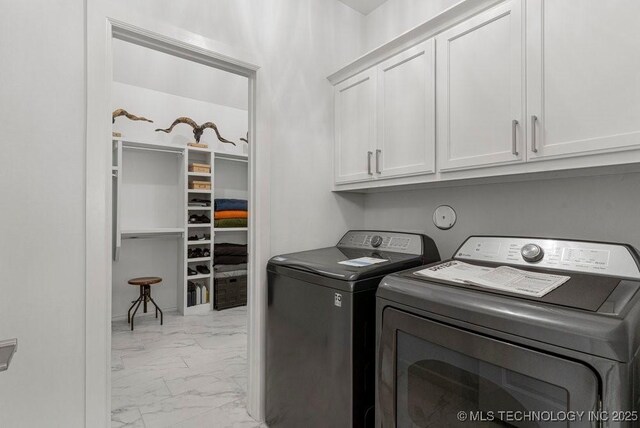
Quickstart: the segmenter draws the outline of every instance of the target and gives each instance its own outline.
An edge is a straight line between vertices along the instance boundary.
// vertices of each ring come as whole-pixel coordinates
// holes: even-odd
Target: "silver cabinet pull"
[[[538,152],[538,150],[536,146],[536,128],[537,116],[532,114],[531,119],[531,139],[532,143],[531,150],[534,154]]]
[[[518,156],[517,145],[517,127],[519,123],[518,120],[512,120],[512,153],[514,156]]]
[[[369,175],[373,175],[371,165],[371,163],[373,152],[369,151],[367,153],[367,170]]]
[[[376,173],[380,174],[381,173],[380,162],[380,156],[382,151],[381,149],[377,149],[376,152]]]

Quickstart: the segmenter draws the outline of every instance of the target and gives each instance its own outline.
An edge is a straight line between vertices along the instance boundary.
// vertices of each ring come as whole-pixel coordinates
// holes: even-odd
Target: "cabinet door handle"
[[[519,123],[518,120],[512,120],[512,153],[514,156],[518,156],[517,145],[517,127]]]
[[[538,150],[536,146],[536,128],[537,116],[532,114],[531,119],[531,139],[532,143],[531,150],[534,154],[538,152]]]
[[[380,174],[381,173],[380,164],[380,156],[382,151],[381,149],[377,149],[376,152],[376,173]]]
[[[371,163],[373,152],[369,151],[367,153],[367,171],[369,175],[373,175],[371,165]]]

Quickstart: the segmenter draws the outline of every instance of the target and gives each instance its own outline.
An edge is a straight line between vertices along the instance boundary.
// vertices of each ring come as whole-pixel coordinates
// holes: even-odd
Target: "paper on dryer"
[[[493,268],[478,266],[456,261],[451,261],[416,272],[416,274],[424,276],[480,286],[528,296],[541,297],[568,281],[571,277],[558,275],[531,272],[504,266]]]
[[[388,261],[387,259],[383,259],[370,257],[362,257],[360,258],[352,259],[344,261],[338,262],[339,264],[358,267],[364,267]]]

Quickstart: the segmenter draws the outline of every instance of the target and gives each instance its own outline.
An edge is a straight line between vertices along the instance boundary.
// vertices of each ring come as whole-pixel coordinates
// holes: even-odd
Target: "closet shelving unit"
[[[112,138],[112,193],[113,215],[113,260],[118,261],[123,238],[124,239],[132,239],[151,238],[184,234],[185,229],[181,224],[174,227],[157,227],[155,224],[148,227],[123,227],[122,211],[123,203],[122,198],[124,166],[123,161],[123,153],[128,150],[157,152],[184,156],[184,148],[179,146],[159,143],[152,143],[125,139],[123,138]],[[182,218],[177,221],[182,224]]]
[[[210,149],[191,147],[187,145],[185,160],[186,164],[185,197],[185,225],[187,232],[184,237],[185,241],[184,263],[186,267],[184,271],[184,289],[181,295],[183,300],[178,302],[178,307],[183,307],[183,314],[190,314],[210,311],[212,307],[213,295],[213,270],[212,266],[213,248],[213,208],[214,193],[212,180],[214,167],[213,163],[214,155]],[[196,293],[196,304],[188,306],[188,286],[189,282],[194,283],[201,291]],[[208,249],[210,256],[206,257],[189,258],[189,251],[195,249]],[[206,216],[210,219],[208,223],[189,224],[189,218],[193,215]],[[211,183],[210,189],[191,189],[193,180],[204,181]],[[193,163],[205,164],[210,167],[210,172],[193,172],[190,167]],[[192,199],[209,200],[210,207],[190,206],[189,203]],[[189,268],[195,269],[200,265],[208,267],[209,273],[199,273],[195,275],[188,275]],[[209,237],[204,240],[189,240],[189,236],[202,236]]]
[[[207,312],[213,309],[214,292],[213,255],[215,238],[216,234],[242,234],[248,231],[247,227],[233,228],[214,228],[215,171],[217,162],[248,163],[248,156],[203,148],[134,140],[113,137],[112,181],[113,197],[113,260],[118,260],[123,239],[148,239],[162,237],[182,237],[182,243],[178,260],[177,309],[183,315]],[[183,184],[183,204],[184,208],[179,217],[180,224],[175,227],[157,227],[153,225],[132,228],[122,227],[122,202],[121,197],[123,181],[123,152],[128,150],[145,151],[175,154],[182,157],[181,175],[180,180]],[[190,281],[202,285],[201,292],[202,298],[196,305],[188,306],[188,285]],[[209,257],[188,258],[189,250],[194,248],[209,249]],[[189,165],[195,162],[210,165],[210,172],[196,172],[190,171]],[[210,219],[210,223],[198,224],[188,223],[192,214],[205,215]],[[194,179],[200,181],[207,181],[211,183],[211,189],[191,189],[191,183]],[[206,274],[188,275],[188,267],[195,269],[199,265],[205,265],[210,273]],[[189,200],[200,199],[210,201],[211,206],[189,206]],[[201,240],[188,240],[193,235],[208,237]]]

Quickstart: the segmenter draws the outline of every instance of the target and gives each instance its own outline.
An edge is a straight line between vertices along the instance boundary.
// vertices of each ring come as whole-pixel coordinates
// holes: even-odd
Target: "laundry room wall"
[[[421,190],[387,192],[367,195],[365,203],[365,224],[367,228],[394,229],[426,233],[435,240],[443,259],[450,257],[467,236],[474,234],[517,235],[537,237],[554,237],[630,243],[640,249],[640,230],[636,224],[636,213],[640,213],[640,173],[627,173],[626,174],[514,182],[463,186]],[[433,209],[442,204],[451,205],[457,211],[457,222],[452,229],[445,231],[437,229],[432,222]]]
[[[84,427],[85,331],[85,306],[85,231],[86,21],[84,0],[33,0],[26,2],[0,0],[0,125],[3,154],[0,158],[0,193],[4,201],[0,216],[0,233],[4,242],[0,249],[0,339],[18,337],[20,345],[9,371],[0,374],[0,427]],[[217,0],[212,2],[159,0],[110,0],[105,2],[242,49],[258,58],[265,91],[259,94],[266,106],[268,129],[260,140],[271,147],[271,252],[276,253],[332,244],[347,229],[363,225],[363,199],[361,195],[335,195],[329,191],[332,180],[332,89],[325,77],[362,52],[362,16],[336,0]]]
[[[84,8],[82,0],[61,0],[53,2],[45,0],[21,1],[0,0],[0,141],[2,148],[0,159],[0,194],[2,198],[0,213],[0,339],[18,338],[18,349],[8,371],[0,373],[0,427],[84,427],[84,408],[85,222],[85,105]]]
[[[373,49],[389,41],[412,28],[421,24],[437,15],[448,8],[460,2],[460,0],[388,0],[364,17],[364,38],[363,49],[365,52]]]

